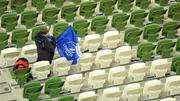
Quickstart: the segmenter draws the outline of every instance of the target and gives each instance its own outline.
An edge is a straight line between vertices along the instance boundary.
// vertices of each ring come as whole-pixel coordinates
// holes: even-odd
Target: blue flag
[[[79,46],[78,43],[78,38],[76,33],[70,25],[68,28],[67,26],[67,29],[56,38],[57,49],[61,57],[67,57],[65,58],[69,61],[73,61],[73,64],[76,64],[78,60],[81,53],[80,52]]]

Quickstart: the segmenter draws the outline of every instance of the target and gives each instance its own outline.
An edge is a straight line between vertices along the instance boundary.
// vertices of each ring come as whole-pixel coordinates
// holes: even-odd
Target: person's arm
[[[55,47],[56,47],[55,40],[51,40],[53,41],[51,42],[46,38],[45,37],[43,41],[44,43],[44,48],[48,51],[52,53],[54,53]]]

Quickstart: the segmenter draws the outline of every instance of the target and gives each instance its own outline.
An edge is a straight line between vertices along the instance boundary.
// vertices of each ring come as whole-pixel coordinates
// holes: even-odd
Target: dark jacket
[[[52,37],[50,42],[46,36],[42,36],[39,31],[35,37],[35,41],[37,48],[38,57],[37,61],[41,61],[46,60],[50,61],[51,64],[54,54],[56,45],[55,40],[56,39],[54,37]]]

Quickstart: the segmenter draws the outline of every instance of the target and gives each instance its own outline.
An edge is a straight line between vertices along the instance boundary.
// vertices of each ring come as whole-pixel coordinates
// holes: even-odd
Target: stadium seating
[[[173,57],[171,66],[171,70],[177,73],[178,74],[180,74],[179,66],[180,62],[180,56],[177,56]]]
[[[23,12],[26,7],[28,0],[11,0],[11,9],[17,10],[15,11],[18,13],[19,13]]]
[[[108,100],[119,101],[120,99],[120,97],[122,93],[118,87],[113,87],[105,89],[104,88],[102,96],[101,101],[110,101]]]
[[[8,41],[9,35],[5,32],[0,32],[0,40],[1,38],[0,43],[0,50],[4,49],[8,43]]]
[[[9,3],[9,1],[5,0],[1,0],[0,3],[1,4],[0,7],[0,16],[5,13],[5,12],[7,9],[7,7]]]
[[[151,2],[151,0],[136,0],[136,6],[137,6],[143,9],[148,8]]]
[[[118,9],[122,10],[123,12],[127,12],[131,11],[132,6],[133,8],[133,2],[136,0],[118,0],[118,4],[117,5]]]
[[[177,3],[172,4],[169,6],[168,17],[169,17],[175,20],[176,20],[180,21],[179,16],[180,18],[179,8],[180,10],[180,3],[179,2]]]
[[[159,4],[161,6],[167,6],[168,5],[168,1],[170,0],[155,0],[155,3]]]
[[[72,96],[63,96],[59,98],[58,101],[74,101],[74,97]]]
[[[51,0],[50,2],[55,5],[55,6],[59,8],[62,7],[63,4],[65,0]]]
[[[32,5],[34,8],[35,6],[37,10],[40,11],[44,8],[47,2],[46,0],[32,0]]]
[[[115,3],[116,5],[117,0],[101,0],[100,3],[100,7],[99,8],[100,12],[105,13],[103,14],[108,15],[112,14],[112,13],[114,9]]]
[[[53,36],[58,37],[60,34],[61,33],[68,27],[68,23],[64,22],[59,22],[55,24],[54,23],[53,32]]]

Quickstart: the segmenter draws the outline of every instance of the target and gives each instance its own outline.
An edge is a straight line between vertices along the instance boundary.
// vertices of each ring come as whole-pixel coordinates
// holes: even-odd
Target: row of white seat
[[[124,87],[117,86],[104,89],[103,89],[102,93],[100,92],[96,94],[96,92],[94,91],[83,92],[79,94],[78,99],[78,101],[86,101],[88,98],[88,101],[118,101],[121,99],[124,101],[139,101],[140,98],[143,98],[144,100],[151,99],[159,98],[161,96],[171,96],[175,95],[180,94],[180,88],[179,84],[180,82],[180,77],[179,75],[177,76],[173,76],[166,78],[165,82],[163,82],[160,80],[155,79],[155,80],[146,81],[144,84],[136,83],[129,84],[124,86]],[[68,88],[75,89],[75,86],[73,85],[69,85],[68,82],[69,78],[67,78],[67,79],[64,86]],[[164,99],[160,101],[177,101],[175,100],[170,100],[172,99],[167,100]]]

